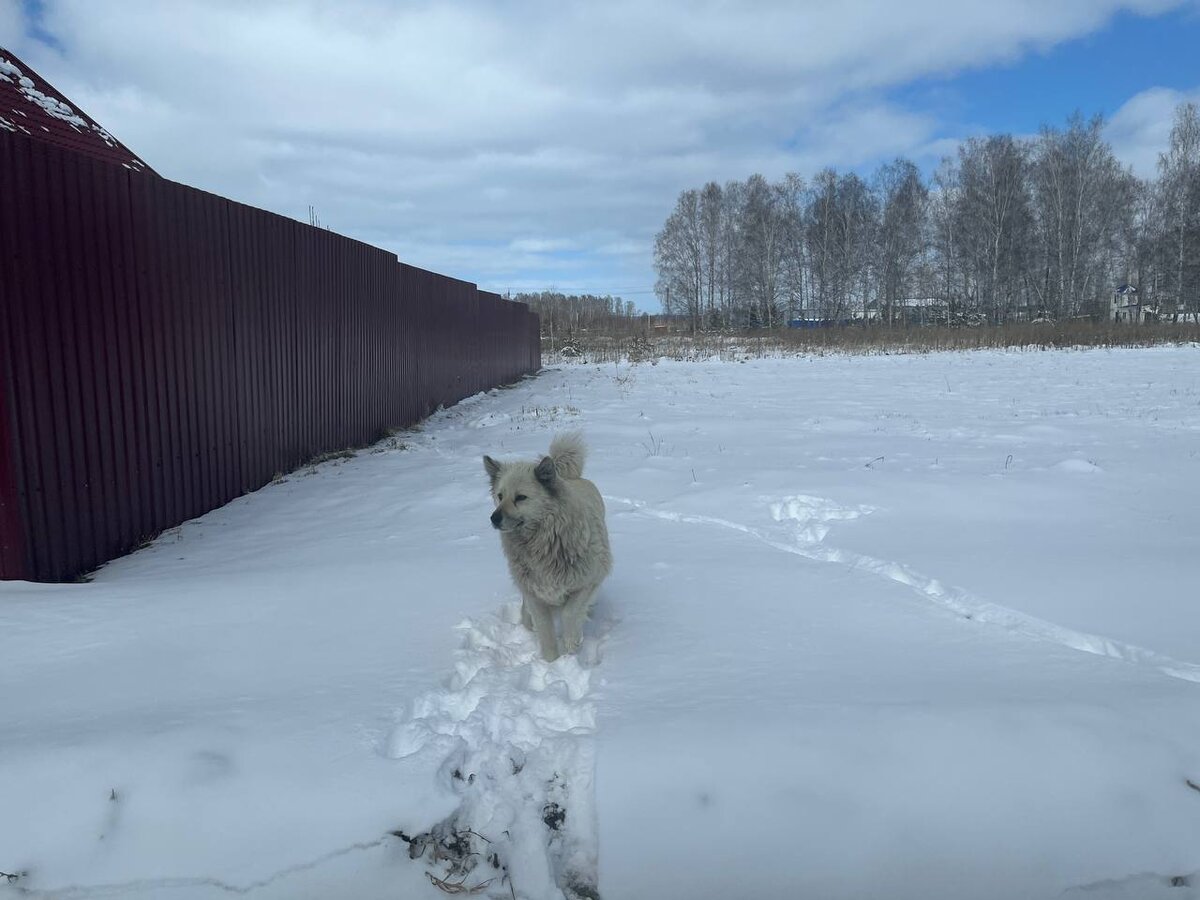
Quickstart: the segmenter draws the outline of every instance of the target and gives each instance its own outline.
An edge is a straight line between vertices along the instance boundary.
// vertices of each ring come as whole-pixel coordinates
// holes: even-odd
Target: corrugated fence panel
[[[424,416],[421,403],[423,376],[420,356],[423,343],[421,336],[422,308],[420,297],[420,287],[426,272],[406,264],[401,264],[400,288],[401,346],[401,392],[402,426],[408,427]]]
[[[24,341],[21,310],[25,289],[22,276],[27,264],[23,256],[27,251],[26,231],[14,215],[0,215],[0,244],[5,250],[0,256],[0,406],[0,578],[28,578],[32,568],[29,543],[30,511],[28,492],[35,473],[28,473],[23,463],[19,432],[17,426],[20,398],[16,392],[17,379],[24,376],[25,368],[14,352]],[[16,159],[18,146],[15,142],[0,142],[0,196],[17,199],[21,188]]]
[[[30,385],[32,439],[25,444],[29,453],[40,456],[45,526],[48,530],[45,567],[53,579],[65,578],[73,563],[85,568],[97,561],[91,538],[85,466],[83,456],[86,439],[82,433],[82,411],[74,337],[71,333],[71,295],[77,275],[67,222],[69,169],[78,157],[48,150],[29,154],[27,194],[43,211],[37,219],[28,223],[31,240],[28,259],[32,269],[25,282],[27,292],[24,299],[29,356],[34,378]]]
[[[472,284],[403,264],[386,251],[197,190],[4,132],[0,134],[0,246],[0,579],[67,580],[139,545],[144,539],[245,493],[321,453],[371,442],[393,427],[408,426],[444,405],[536,370],[541,365],[536,315]]]
[[[23,475],[16,436],[16,410],[13,389],[15,374],[13,355],[7,350],[14,342],[10,316],[20,301],[17,273],[20,268],[18,234],[19,226],[14,217],[0,214],[0,245],[6,250],[0,258],[0,579],[23,579],[29,577],[30,565],[26,530],[23,526],[26,511],[23,487]],[[11,159],[13,146],[0,144],[0,196],[15,196],[14,166]]]

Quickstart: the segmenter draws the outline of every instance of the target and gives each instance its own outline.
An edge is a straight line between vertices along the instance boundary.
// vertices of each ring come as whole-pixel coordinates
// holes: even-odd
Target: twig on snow
[[[450,894],[476,894],[481,892],[487,888],[494,879],[489,879],[473,887],[468,887],[465,883],[465,876],[463,881],[456,883],[447,881],[436,876],[433,873],[427,872],[425,873],[433,885],[437,887],[444,892]]]

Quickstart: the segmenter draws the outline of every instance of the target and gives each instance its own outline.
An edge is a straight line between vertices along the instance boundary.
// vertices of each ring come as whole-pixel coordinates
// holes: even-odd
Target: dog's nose
[[[499,529],[502,521],[502,511],[498,509],[493,512],[490,518],[493,527]]]

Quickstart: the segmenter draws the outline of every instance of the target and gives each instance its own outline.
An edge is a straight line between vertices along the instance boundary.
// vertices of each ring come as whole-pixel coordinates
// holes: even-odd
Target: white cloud
[[[713,180],[858,164],[902,153],[918,155],[944,145],[938,122],[884,102],[884,91],[911,79],[995,64],[1097,29],[1119,9],[1152,14],[1178,4],[1171,0],[1008,0],[961,0],[951,8],[939,0],[811,2],[764,0],[746,4],[576,0],[417,4],[384,0],[236,2],[232,0],[107,0],[100,16],[93,0],[46,0],[44,24],[64,49],[29,48],[28,61],[166,176],[303,219],[310,203],[329,227],[395,250],[403,258],[496,288],[544,286],[602,291],[651,285],[650,243],[680,189]]]
[[[509,248],[514,251],[532,253],[549,253],[576,250],[580,247],[572,240],[562,238],[530,237],[515,239],[509,244]]]
[[[1186,92],[1160,87],[1155,87],[1141,92],[1124,103],[1107,124],[1106,136],[1118,158],[1132,166],[1137,175],[1151,178],[1156,173],[1159,154],[1167,150],[1176,107],[1181,103],[1189,101],[1200,103],[1200,86]]]

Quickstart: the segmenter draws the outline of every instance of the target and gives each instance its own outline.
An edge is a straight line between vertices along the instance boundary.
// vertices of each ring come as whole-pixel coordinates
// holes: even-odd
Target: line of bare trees
[[[1168,150],[1160,156],[1157,178],[1140,179],[1118,161],[1103,136],[1103,119],[1072,116],[1063,128],[1046,127],[1030,141],[1003,135],[969,139],[926,180],[913,162],[901,158],[880,167],[869,180],[826,168],[809,181],[794,173],[773,184],[761,176],[682,192],[655,242],[656,292],[667,314],[690,317],[693,327],[773,327],[794,320],[896,323],[931,316],[935,322],[1003,322],[1044,318],[1112,318],[1114,289],[1125,283],[1136,287],[1137,304],[1163,318],[1200,315],[1200,117],[1194,104],[1179,105]]]
[[[558,342],[591,330],[618,333],[632,330],[637,311],[633,302],[609,295],[567,294],[552,290],[512,294],[511,299],[528,305],[540,318],[542,332],[552,347],[557,347]]]

